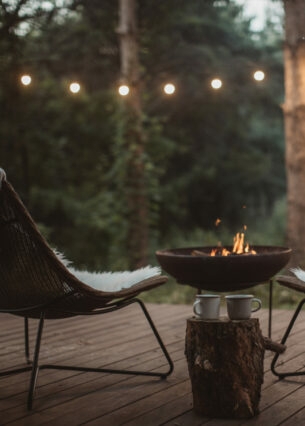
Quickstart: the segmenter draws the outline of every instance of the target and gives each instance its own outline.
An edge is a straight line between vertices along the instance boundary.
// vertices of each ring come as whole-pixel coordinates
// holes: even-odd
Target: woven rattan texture
[[[166,282],[167,278],[163,276],[154,277],[141,282],[128,289],[117,292],[103,292],[95,290],[78,280],[58,259],[38,229],[35,223],[16,192],[8,181],[3,180],[0,192],[0,310],[8,310],[15,314],[16,309],[27,309],[33,306],[40,305],[38,309],[33,309],[17,313],[28,317],[39,317],[43,305],[47,305],[46,318],[56,318],[70,316],[64,311],[73,311],[88,312],[105,307],[114,300],[134,297],[142,291],[149,290]]]

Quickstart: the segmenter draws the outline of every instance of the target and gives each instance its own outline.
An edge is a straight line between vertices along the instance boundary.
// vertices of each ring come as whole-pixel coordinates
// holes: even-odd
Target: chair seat
[[[276,281],[280,284],[284,286],[300,292],[305,293],[305,282],[302,281],[297,278],[298,277],[292,276],[284,275],[280,275],[276,277]]]

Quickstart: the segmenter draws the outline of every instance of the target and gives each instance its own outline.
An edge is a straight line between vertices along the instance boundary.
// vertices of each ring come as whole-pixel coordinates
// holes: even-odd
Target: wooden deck
[[[42,370],[39,375],[35,401],[32,412],[26,411],[26,397],[29,378],[29,373],[0,378],[0,425],[56,425],[97,425],[101,426],[134,425],[145,426],[154,425],[191,426],[196,425],[219,426],[252,425],[285,426],[305,424],[305,377],[289,380],[278,381],[270,371],[271,352],[266,352],[265,361],[265,376],[260,405],[261,415],[247,420],[234,420],[210,419],[197,416],[192,412],[192,395],[184,352],[184,345],[186,318],[192,315],[191,307],[183,305],[146,305],[173,359],[175,367],[173,374],[164,381],[157,378],[138,377],[122,375],[72,372],[53,370]],[[130,306],[122,311],[97,317],[84,318],[80,317],[63,321],[48,321],[45,327],[40,360],[49,363],[55,362],[136,369],[146,368],[151,370],[165,368],[165,363],[138,307]],[[0,345],[1,368],[13,367],[23,362],[23,320],[13,316],[1,314]],[[298,322],[289,342],[289,348],[282,357],[287,368],[301,368],[305,363],[305,327],[303,322],[305,318],[302,313],[302,320]],[[273,340],[279,340],[291,316],[292,311],[273,311]],[[260,318],[263,334],[267,334],[267,311],[263,310],[254,315]],[[31,341],[34,341],[34,332],[37,322],[31,321]]]

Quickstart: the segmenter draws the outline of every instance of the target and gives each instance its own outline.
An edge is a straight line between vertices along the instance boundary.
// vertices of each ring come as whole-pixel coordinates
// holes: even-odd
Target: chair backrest
[[[0,288],[0,309],[16,309],[48,303],[74,291],[73,286],[67,283],[74,277],[57,258],[39,231],[27,210],[9,182],[7,182],[4,171],[0,168]]]
[[[80,312],[104,307],[114,300],[135,297],[143,291],[147,291],[167,282],[167,277],[159,275],[144,280],[132,286],[118,291],[106,292],[94,289],[81,281],[71,273],[57,257],[40,232],[28,211],[11,185],[6,179],[5,173],[0,167],[0,311],[6,310],[16,314],[16,309],[21,309],[20,315],[32,317],[39,317],[40,309],[24,310],[27,308],[39,305],[48,305],[48,310],[48,318],[58,318],[66,315],[67,311]]]

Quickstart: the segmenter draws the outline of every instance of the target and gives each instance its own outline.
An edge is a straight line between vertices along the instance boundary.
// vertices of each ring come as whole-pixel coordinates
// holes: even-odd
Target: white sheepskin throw
[[[296,276],[296,277],[305,282],[305,271],[302,269],[298,267],[299,268],[292,268],[290,269],[292,273],[293,272]]]
[[[97,290],[108,292],[120,291],[121,289],[128,288],[140,282],[141,281],[161,274],[161,269],[158,267],[147,266],[137,270],[133,271],[111,272],[91,272],[78,270],[71,266],[71,262],[65,258],[63,254],[55,250],[54,251],[59,260],[68,268],[71,273],[81,281],[86,284]]]

